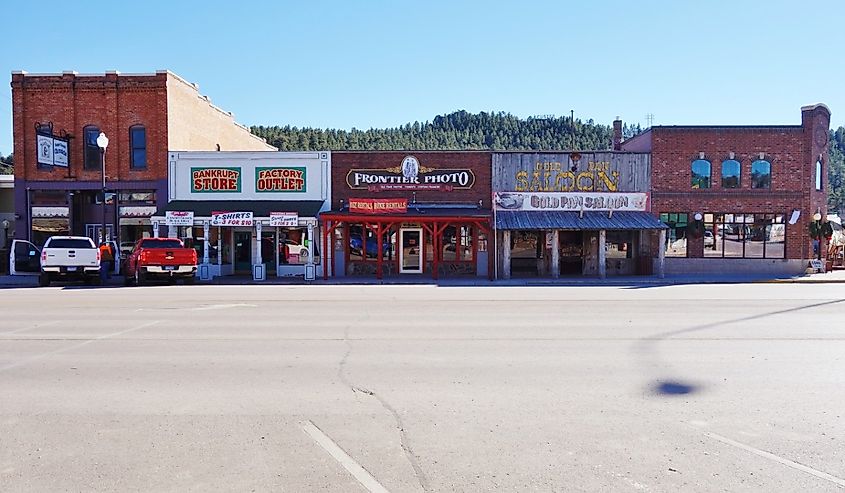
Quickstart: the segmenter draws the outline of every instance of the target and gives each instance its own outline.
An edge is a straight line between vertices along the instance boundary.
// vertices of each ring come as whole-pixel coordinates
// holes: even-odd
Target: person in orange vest
[[[109,242],[101,243],[99,248],[101,261],[101,279],[105,280],[110,279],[114,264],[114,253],[113,248]]]

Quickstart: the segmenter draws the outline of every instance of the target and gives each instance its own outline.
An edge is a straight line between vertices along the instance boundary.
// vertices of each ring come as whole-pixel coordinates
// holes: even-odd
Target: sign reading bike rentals
[[[270,212],[270,227],[294,227],[298,226],[298,212]]]
[[[165,220],[165,224],[168,226],[193,226],[194,220],[194,215],[193,211],[166,211]]]
[[[241,190],[241,169],[237,167],[191,167],[191,193],[239,193]]]
[[[454,189],[471,189],[475,182],[475,175],[471,169],[444,169],[422,166],[415,156],[406,156],[400,165],[392,168],[370,169],[353,169],[348,172],[346,178],[347,186],[351,189],[365,189],[371,191],[390,191],[395,190],[406,191],[418,191],[431,190],[450,191]]]
[[[210,224],[212,226],[239,226],[252,227],[254,224],[252,211],[244,212],[212,212]]]
[[[494,202],[496,210],[547,211],[551,210],[570,211],[647,211],[649,204],[649,193],[629,192],[607,193],[595,192],[497,192],[494,196]]]
[[[407,199],[361,199],[349,198],[349,212],[367,214],[382,214],[407,213]]]

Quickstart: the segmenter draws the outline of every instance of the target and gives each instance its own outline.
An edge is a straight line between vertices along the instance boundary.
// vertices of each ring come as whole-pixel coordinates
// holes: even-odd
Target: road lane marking
[[[61,321],[55,319],[54,321],[50,321],[39,324],[10,331],[0,332],[0,335],[9,335],[19,333],[24,331],[37,329],[40,328],[57,324]]]
[[[246,307],[258,307],[254,304],[238,303],[232,304],[219,304],[203,306],[194,308],[190,308],[190,311],[201,311],[221,309],[231,308]]]
[[[307,434],[339,463],[363,486],[371,493],[388,493],[388,490],[381,485],[370,473],[359,464],[342,449],[327,435],[309,420],[301,423],[302,430]]]
[[[702,432],[705,436],[759,456],[768,459],[828,481],[840,486],[845,487],[845,480],[831,475],[827,473],[814,469],[794,461],[781,457],[769,452],[741,443],[720,435],[710,432]]]
[[[107,334],[92,339],[88,339],[76,344],[44,353],[32,356],[10,364],[0,367],[0,372],[19,367],[31,362],[41,359],[45,357],[61,353],[81,347],[100,340],[118,336],[154,325],[160,322],[155,320],[125,330]]]

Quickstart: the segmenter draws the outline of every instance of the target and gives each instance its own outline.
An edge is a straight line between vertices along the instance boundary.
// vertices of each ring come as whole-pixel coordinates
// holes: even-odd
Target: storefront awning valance
[[[498,211],[495,218],[496,228],[506,230],[550,230],[554,229],[569,230],[640,230],[667,229],[666,225],[649,212],[621,211],[611,213],[592,211],[583,213],[570,211]]]
[[[255,217],[269,217],[271,212],[297,212],[300,217],[316,217],[323,205],[324,201],[275,201],[172,201],[157,210],[157,216],[164,216],[167,211],[193,211],[195,217],[210,217],[213,212],[228,211],[251,211]]]

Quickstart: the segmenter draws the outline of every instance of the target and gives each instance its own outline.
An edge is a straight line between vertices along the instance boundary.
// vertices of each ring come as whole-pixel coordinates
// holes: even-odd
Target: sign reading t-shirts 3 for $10
[[[254,224],[252,211],[246,212],[212,212],[210,226],[239,226],[252,227]]]

